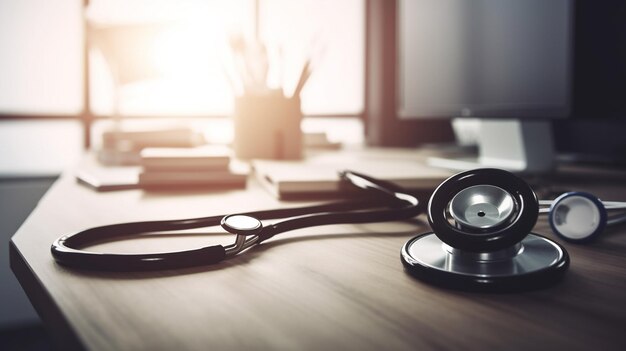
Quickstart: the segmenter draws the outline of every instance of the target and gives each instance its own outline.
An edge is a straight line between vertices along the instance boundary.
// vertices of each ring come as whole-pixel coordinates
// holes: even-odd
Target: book
[[[232,152],[228,147],[221,145],[210,145],[192,148],[147,148],[142,150],[140,154],[141,158],[141,164],[146,171],[177,170],[228,170]]]
[[[339,172],[343,170],[350,170],[358,172],[383,180],[388,181],[409,190],[431,190],[438,186],[441,182],[453,174],[451,171],[429,167],[418,161],[410,160],[358,160],[343,162],[276,161],[260,160],[255,160],[253,164],[255,175],[260,183],[272,194],[280,199],[287,199],[313,195],[317,196],[338,195],[342,193]]]
[[[173,189],[194,187],[199,188],[245,188],[250,167],[244,163],[233,161],[227,169],[220,170],[200,171],[158,171],[146,172],[137,166],[102,166],[94,155],[89,155],[83,159],[74,175],[78,183],[82,184],[96,191],[101,192],[131,189],[145,189],[152,190],[162,188]]]
[[[247,174],[243,173],[235,173],[228,170],[223,171],[197,171],[193,172],[187,171],[157,171],[141,172],[138,179],[140,187],[145,188],[198,187],[213,187],[217,188],[226,187],[245,187],[247,178]]]
[[[139,188],[137,171],[127,170],[107,170],[98,172],[83,170],[76,173],[76,178],[78,182],[87,186],[99,192],[134,189]]]
[[[102,166],[94,155],[92,154],[82,159],[74,175],[78,183],[82,184],[96,191],[101,192],[134,189],[139,189],[138,175],[141,168],[134,166]]]

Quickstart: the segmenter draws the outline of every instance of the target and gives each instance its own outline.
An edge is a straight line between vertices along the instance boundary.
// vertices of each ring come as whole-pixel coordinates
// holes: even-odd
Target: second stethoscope
[[[540,214],[547,214],[550,225],[554,233],[561,238],[567,241],[575,243],[586,243],[594,240],[604,231],[604,227],[626,222],[626,202],[602,201],[590,193],[582,192],[569,192],[561,195],[554,200],[540,200],[538,205],[543,206],[539,211]],[[614,214],[619,211],[623,213]]]

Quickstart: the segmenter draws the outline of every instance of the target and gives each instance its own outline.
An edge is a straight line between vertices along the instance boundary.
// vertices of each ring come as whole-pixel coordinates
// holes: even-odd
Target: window
[[[0,78],[0,112],[9,113],[42,114],[50,115],[61,114],[78,114],[82,108],[82,62],[81,55],[82,41],[81,2],[77,0],[58,0],[53,2],[44,0],[2,0],[0,6]]]
[[[92,2],[87,13],[90,22],[105,28],[113,24],[128,29],[121,34],[128,39],[130,31],[149,31],[154,22],[171,26],[160,31],[155,30],[153,41],[143,40],[144,52],[153,52],[147,60],[152,62],[141,67],[147,71],[142,75],[134,62],[125,62],[135,68],[135,74],[120,78],[125,83],[119,92],[119,107],[122,115],[227,115],[232,113],[234,92],[225,73],[232,60],[228,39],[235,35],[241,35],[250,43],[256,35],[255,16],[256,2],[248,0],[228,1],[207,1],[161,2],[156,8],[153,1],[131,1],[136,9],[129,9],[128,1],[99,1]],[[303,109],[305,114],[359,114],[363,108],[364,32],[364,4],[362,0],[316,1],[263,0],[258,2],[258,35],[267,48],[270,66],[269,79],[284,87],[287,93],[292,92],[307,55],[315,59],[315,71],[303,92]],[[101,115],[110,115],[115,105],[115,90],[104,50],[95,50],[92,54],[92,98],[94,112]],[[136,25],[142,22],[146,27]]]
[[[312,58],[314,72],[301,94],[304,115],[358,115],[363,111],[364,87],[365,0],[318,1],[260,0],[92,0],[85,11],[82,0],[3,0],[0,4],[0,51],[0,117],[17,119],[21,116],[80,116],[84,108],[83,74],[84,38],[88,34],[90,45],[89,57],[90,101],[92,114],[104,117],[111,115],[117,107],[122,115],[132,116],[205,117],[231,115],[233,108],[233,92],[225,68],[231,58],[229,39],[237,33],[249,40],[257,37],[268,47],[268,54],[276,59],[270,68],[270,80],[281,76],[286,91],[291,93],[307,56]],[[113,33],[115,27],[136,30],[159,27],[143,49],[133,51],[150,59],[135,67],[137,75],[119,80],[121,68],[115,69],[117,76],[112,73],[109,57],[100,42],[94,39],[93,33]],[[0,141],[0,149],[11,149],[19,155],[21,150],[32,150],[32,142],[66,144],[59,139],[76,138],[81,142],[82,134],[72,121],[65,121],[67,133],[55,129],[54,134],[45,134],[46,140],[38,139],[43,135],[28,132],[30,126],[41,121],[13,122],[1,121],[0,128],[7,133],[18,125],[19,133],[38,135],[37,140],[31,140],[21,148],[16,145],[22,138]],[[0,158],[0,174],[15,165],[8,157]],[[59,150],[57,159],[64,159],[81,151]],[[89,30],[84,32],[84,18],[88,18]],[[47,154],[46,158],[54,160],[56,156]]]
[[[93,110],[98,115],[111,115],[117,98],[120,115],[155,115],[159,116],[202,115],[228,115],[232,110],[233,94],[224,71],[230,33],[241,33],[251,38],[254,27],[254,4],[251,0],[209,1],[177,1],[113,0],[94,0],[87,9],[87,17],[92,28],[91,70],[91,94]],[[110,70],[116,64],[117,80]],[[115,81],[120,84],[116,97]]]
[[[0,80],[0,115],[26,115],[35,116],[78,115],[83,108],[82,93],[82,13],[81,2],[76,0],[58,0],[53,2],[44,0],[2,0],[0,4]],[[0,176],[46,176],[55,174],[78,158],[82,149],[82,132],[79,120],[15,120],[0,120]]]
[[[297,1],[283,0],[261,0],[260,5],[260,35],[263,40],[283,48],[287,61],[285,72],[288,81],[285,85],[292,90],[302,64],[307,56],[312,57],[314,69],[309,82],[303,91],[302,106],[304,114],[326,115],[339,114],[358,114],[363,111],[364,103],[365,2],[361,0],[301,0]]]
[[[78,114],[82,108],[82,60],[83,30],[82,17],[85,13],[91,24],[100,28],[106,27],[161,23],[174,25],[154,40],[155,45],[147,48],[151,62],[142,66],[156,65],[160,74],[126,82],[119,93],[121,111],[131,115],[228,115],[232,110],[232,90],[224,73],[224,60],[228,58],[228,36],[239,32],[249,39],[255,36],[255,0],[193,1],[93,0],[85,12],[81,0],[60,0],[53,3],[42,0],[5,0],[0,5],[0,48],[5,54],[0,57],[0,111],[7,113],[54,114]],[[315,70],[303,92],[303,107],[305,114],[358,114],[363,110],[364,58],[364,0],[320,1],[259,0],[259,34],[272,56],[279,51],[282,59],[276,61],[271,69],[282,73],[285,89],[292,90],[305,58],[314,56]],[[99,115],[109,115],[113,109],[114,92],[111,73],[100,50],[90,50],[92,110]]]

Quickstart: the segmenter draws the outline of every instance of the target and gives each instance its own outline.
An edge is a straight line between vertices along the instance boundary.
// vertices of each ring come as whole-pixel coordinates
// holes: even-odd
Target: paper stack
[[[231,163],[231,150],[224,146],[209,145],[195,148],[145,148],[140,153],[142,169],[139,175],[139,185],[143,188],[168,187],[214,187],[218,188],[245,187],[247,176],[246,170],[236,169]]]

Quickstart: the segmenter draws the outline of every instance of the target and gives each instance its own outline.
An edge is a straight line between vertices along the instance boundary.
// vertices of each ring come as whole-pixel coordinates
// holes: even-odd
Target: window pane
[[[100,26],[166,23],[174,25],[153,42],[149,52],[155,61],[144,66],[156,66],[158,74],[124,82],[120,89],[115,90],[113,76],[102,52],[93,48],[90,52],[92,109],[99,115],[112,114],[115,96],[119,97],[119,108],[123,115],[226,115],[232,113],[233,91],[224,71],[230,57],[229,38],[233,33],[241,33],[248,38],[254,37],[254,0],[228,0],[212,1],[190,0],[92,0],[87,11],[89,22]],[[55,114],[76,114],[82,110],[82,81],[83,9],[81,0],[2,0],[0,4],[0,50],[5,54],[0,56],[0,112]],[[303,109],[306,114],[346,114],[359,113],[363,110],[364,54],[364,0],[318,1],[259,0],[260,35],[269,47],[281,48],[284,60],[280,68],[287,90],[293,89],[305,57],[311,55],[315,58],[315,70],[303,91]]]
[[[83,151],[82,146],[83,131],[79,121],[69,120],[58,120],[36,121],[26,120],[28,121],[3,121],[0,125],[0,166],[0,177],[11,176],[54,175],[58,174],[63,170],[77,161]]]
[[[365,4],[363,0],[302,0],[298,1],[286,0],[261,0],[260,5],[260,25],[261,37],[269,47],[280,48],[285,61],[284,76],[286,92],[293,91],[304,61],[309,56],[312,60],[313,72],[302,93],[302,106],[304,114],[357,114],[363,112],[364,100],[364,74]]]
[[[228,41],[230,33],[242,33],[250,35],[253,29],[254,9],[252,0],[231,0],[211,1],[193,0],[179,1],[113,0],[96,0],[90,5],[87,15],[92,27],[90,34],[92,49],[90,53],[92,108],[97,115],[110,115],[114,112],[116,91],[120,115],[220,115],[231,114],[233,102],[233,92],[225,73],[226,58],[229,52]]]
[[[1,0],[0,5],[0,87],[0,111],[11,113],[68,114],[78,113],[82,108],[82,45],[81,0]]]

